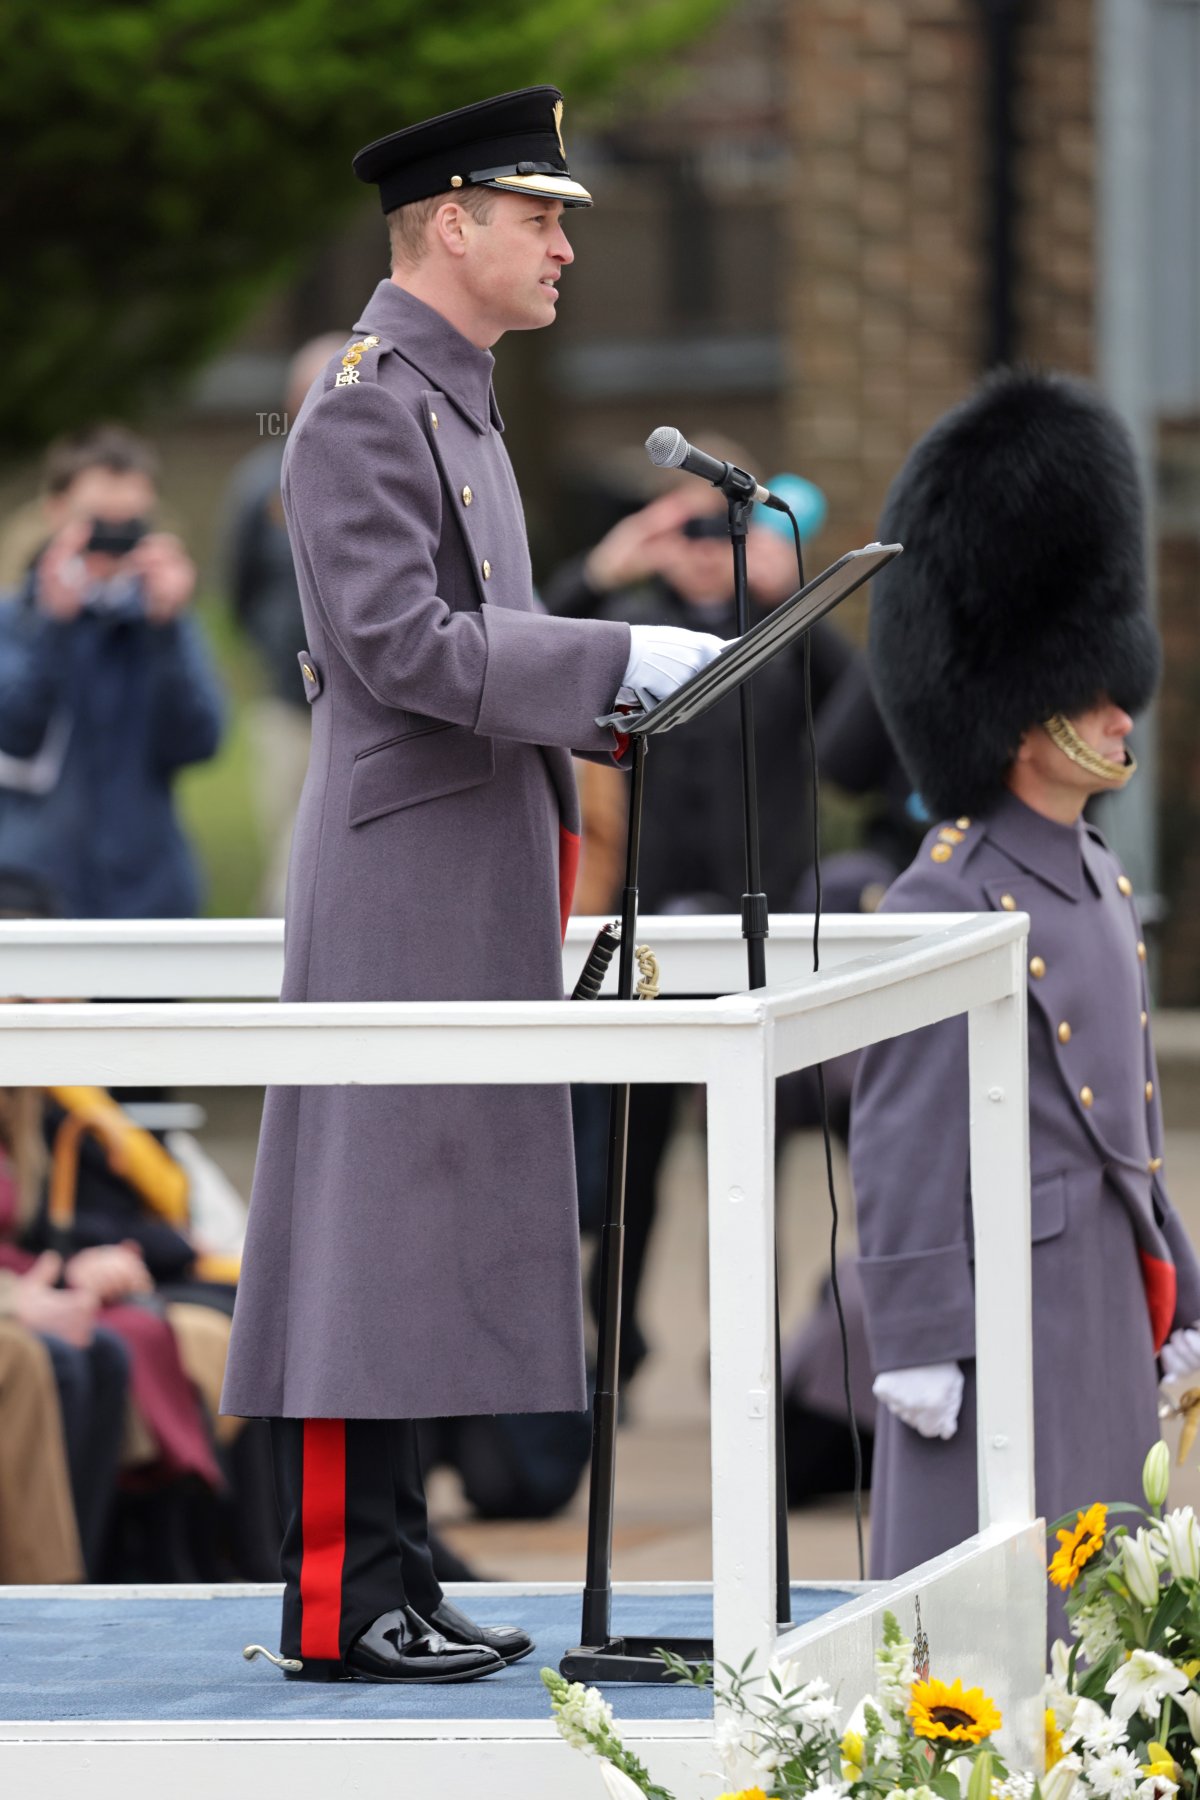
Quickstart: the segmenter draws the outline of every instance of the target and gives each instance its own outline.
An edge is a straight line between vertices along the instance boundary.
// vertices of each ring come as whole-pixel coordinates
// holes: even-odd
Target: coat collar
[[[380,281],[354,329],[355,333],[374,332],[447,396],[481,434],[490,426],[504,430],[492,391],[494,360],[490,352],[471,344],[441,314],[386,278]]]
[[[1020,866],[1041,879],[1071,900],[1078,900],[1082,892],[1084,867],[1084,826],[1082,820],[1070,826],[1060,824],[1031,809],[1007,791],[986,821],[987,836]]]

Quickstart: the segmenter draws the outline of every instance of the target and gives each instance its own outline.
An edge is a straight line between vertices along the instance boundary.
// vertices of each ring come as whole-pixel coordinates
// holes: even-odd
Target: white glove
[[[933,1364],[880,1373],[873,1383],[873,1393],[896,1417],[926,1438],[951,1439],[956,1432],[964,1387],[962,1370],[957,1363]]]
[[[726,648],[726,642],[715,635],[676,627],[630,625],[631,653],[617,698],[618,705],[638,703],[647,711],[669,696],[689,678],[702,669]]]
[[[1164,1378],[1169,1379],[1179,1379],[1200,1372],[1200,1323],[1190,1327],[1178,1329],[1172,1333],[1159,1352]]]

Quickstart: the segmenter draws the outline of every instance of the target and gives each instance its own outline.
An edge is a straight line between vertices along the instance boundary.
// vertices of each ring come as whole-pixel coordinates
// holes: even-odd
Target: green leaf
[[[1188,1592],[1178,1583],[1174,1583],[1167,1589],[1152,1618],[1146,1642],[1147,1649],[1155,1650],[1161,1644],[1168,1631],[1180,1618],[1187,1609],[1189,1601]]]

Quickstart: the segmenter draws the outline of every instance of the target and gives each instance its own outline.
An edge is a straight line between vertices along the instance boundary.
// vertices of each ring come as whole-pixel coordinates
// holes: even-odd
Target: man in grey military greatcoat
[[[996,376],[934,426],[911,453],[886,502],[880,536],[905,543],[905,555],[875,580],[870,629],[871,670],[882,710],[933,824],[913,863],[884,899],[885,911],[1026,911],[1030,917],[1028,981],[1036,1500],[1048,1520],[1095,1501],[1139,1501],[1143,1455],[1158,1436],[1156,1355],[1169,1372],[1197,1366],[1200,1266],[1168,1197],[1143,935],[1129,879],[1083,810],[1090,797],[1123,787],[1135,771],[1125,740],[1157,681],[1161,653],[1146,602],[1141,492],[1132,447],[1122,424],[1091,389],[1064,378],[1017,372]],[[887,1578],[941,1552],[977,1530],[972,1232],[968,1161],[967,1020],[962,1016],[866,1051],[855,1088],[851,1132],[867,1328],[880,1406],[873,1479],[872,1574]]]
[[[312,709],[312,749],[290,857],[284,1000],[562,1000],[561,943],[579,849],[579,815],[569,752],[619,758],[623,745],[596,722],[625,694],[653,706],[723,647],[705,633],[548,618],[534,599],[522,509],[492,391],[492,344],[508,329],[535,329],[554,320],[558,280],[573,258],[560,215],[591,200],[566,167],[559,92],[546,86],[501,96],[390,135],[358,153],[355,173],[380,187],[394,259],[346,344],[311,388],[290,435],[281,484],[306,626],[297,671]],[[585,1406],[577,1226],[568,1090],[542,1086],[389,1088],[348,1086],[268,1091],[223,1403],[226,1412],[270,1417],[284,1526],[282,1658],[299,1679],[464,1680],[496,1670],[533,1648],[521,1629],[483,1630],[444,1599],[432,1570],[414,1422],[425,1416],[576,1410]]]

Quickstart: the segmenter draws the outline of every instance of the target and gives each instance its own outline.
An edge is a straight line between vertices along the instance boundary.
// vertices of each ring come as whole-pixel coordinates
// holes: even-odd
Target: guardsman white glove
[[[932,1364],[879,1373],[873,1384],[873,1393],[896,1417],[926,1438],[951,1439],[956,1432],[963,1394],[964,1378],[958,1363]]]
[[[669,696],[689,678],[701,670],[726,647],[726,642],[715,635],[677,627],[632,625],[630,658],[617,697],[617,704],[638,703],[647,711]]]
[[[1171,1334],[1159,1353],[1163,1374],[1166,1379],[1179,1379],[1200,1373],[1200,1323],[1192,1326],[1178,1329]]]

